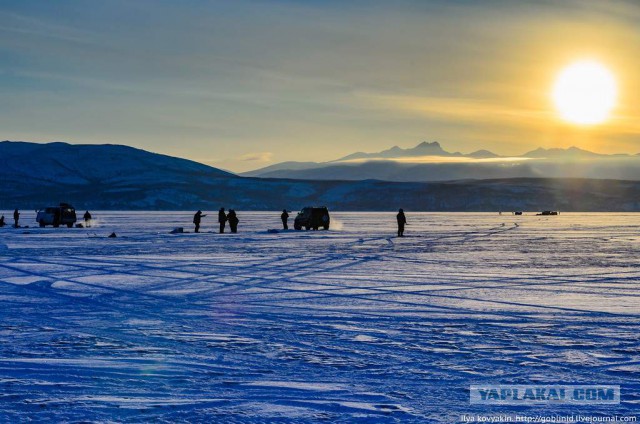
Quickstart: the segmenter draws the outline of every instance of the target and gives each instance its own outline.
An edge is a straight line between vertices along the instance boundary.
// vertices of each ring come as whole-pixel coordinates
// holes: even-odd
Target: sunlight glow
[[[612,73],[600,63],[593,61],[581,61],[564,68],[557,78],[553,90],[553,100],[560,115],[564,120],[581,125],[591,125],[604,122],[615,105],[617,94],[616,82]]]

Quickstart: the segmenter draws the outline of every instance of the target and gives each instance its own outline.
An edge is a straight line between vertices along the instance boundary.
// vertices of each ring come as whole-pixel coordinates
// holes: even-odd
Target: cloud
[[[273,152],[252,152],[254,153],[249,153],[239,156],[238,160],[246,162],[271,162],[273,158]]]

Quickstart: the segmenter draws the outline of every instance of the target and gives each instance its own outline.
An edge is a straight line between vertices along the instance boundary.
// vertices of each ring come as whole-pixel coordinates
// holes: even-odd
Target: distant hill
[[[487,150],[483,149],[481,150],[475,151],[464,156],[468,157],[477,158],[479,159],[484,158],[496,158],[501,157],[501,156]]]
[[[369,153],[359,152],[351,154],[332,162],[347,161],[358,159],[387,159],[430,156],[453,157],[493,158],[499,156],[487,150],[479,150],[467,155],[457,152],[452,153],[445,150],[441,147],[440,143],[436,141],[430,142],[424,141],[413,148],[403,149],[397,146],[375,153]]]
[[[573,146],[566,149],[557,148],[547,149],[541,148],[525,153],[522,157],[535,158],[548,158],[546,159],[555,158],[575,159],[594,158],[602,158],[610,156],[610,155],[599,154],[585,150]],[[630,156],[628,155],[615,155],[616,157],[625,156]]]
[[[347,161],[357,159],[363,159],[378,158],[376,159],[387,158],[414,157],[428,156],[461,157],[466,156],[459,152],[452,153],[445,151],[437,141],[431,142],[424,141],[413,148],[403,149],[397,146],[393,146],[392,148],[375,153],[369,153],[359,152],[348,155],[337,160],[338,161]],[[486,152],[490,155],[495,156],[492,152]]]
[[[540,148],[515,157],[501,156],[487,150],[480,150],[467,154],[447,152],[438,142],[422,142],[413,148],[403,149],[397,146],[375,153],[356,152],[334,161],[320,163],[312,162],[285,162],[245,173],[240,175],[268,178],[288,178],[313,180],[324,179],[342,179],[349,180],[376,179],[407,182],[412,181],[429,182],[468,179],[519,178],[589,178],[640,180],[640,157],[626,154],[608,155],[600,154],[573,147],[566,149],[546,149]]]
[[[240,175],[248,177],[258,177],[265,176],[272,172],[280,171],[284,170],[291,171],[296,171],[317,168],[322,168],[326,164],[318,162],[306,162],[286,161],[256,170],[242,173]]]
[[[63,143],[41,144],[3,141],[0,145],[0,179],[3,183],[0,199],[0,210],[33,209],[65,201],[81,209],[156,210],[216,210],[222,206],[244,210],[297,210],[307,205],[327,205],[331,210],[392,211],[401,206],[409,211],[493,211],[558,209],[564,211],[640,211],[640,182],[632,181],[533,178],[500,179],[427,183],[404,183],[369,180],[358,181],[269,179],[240,177],[199,163],[118,145],[71,145]]]
[[[200,184],[202,180],[237,178],[233,174],[193,161],[149,152],[122,145],[75,145],[59,142],[43,144],[3,141],[0,145],[0,178],[3,182],[3,194],[0,201],[5,208],[14,203],[27,202],[33,207],[56,203],[73,197],[89,201],[90,205],[99,204],[106,206],[126,205],[128,200],[150,207],[168,205],[162,194],[162,190],[175,190],[177,198],[187,196],[188,186]],[[156,191],[155,198],[146,195],[143,201],[138,193],[142,190],[149,192]]]
[[[287,178],[307,180],[324,180],[329,179],[354,180],[370,179],[374,178],[387,181],[406,182],[432,182],[471,179],[475,180],[517,178],[584,178],[630,180],[640,180],[640,158],[625,157],[623,158],[606,158],[583,162],[567,162],[560,159],[505,162],[437,163],[405,163],[389,161],[372,161],[350,164],[334,164],[303,170],[274,170],[260,175],[261,178]]]
[[[197,162],[149,152],[123,145],[75,145],[59,142],[43,144],[3,141],[0,145],[0,172],[8,177],[23,178],[36,178],[44,183],[88,184],[97,182],[119,184],[125,184],[132,181],[138,182],[142,180],[167,181],[203,176],[231,177],[233,174]]]
[[[329,162],[302,162],[290,161],[279,163],[255,170],[242,173],[241,176],[284,178],[299,178],[293,173],[289,171],[301,171],[331,167],[335,165],[356,162],[376,161],[382,159],[417,158],[428,156],[471,158],[479,159],[484,158],[496,158],[500,156],[486,150],[479,150],[469,154],[463,154],[459,152],[448,152],[443,149],[438,141],[432,142],[422,142],[413,148],[405,149],[395,146],[389,149],[374,153],[357,152]],[[307,173],[301,172],[299,175],[303,178],[318,178],[322,173],[313,172]],[[344,174],[346,178],[351,180],[362,179],[355,175],[351,175],[341,170],[340,174]],[[380,176],[368,174],[363,178],[386,179],[384,175]],[[323,180],[328,178],[319,177]]]

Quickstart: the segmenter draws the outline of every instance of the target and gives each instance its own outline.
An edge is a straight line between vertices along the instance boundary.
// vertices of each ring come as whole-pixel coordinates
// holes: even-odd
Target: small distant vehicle
[[[324,207],[305,207],[299,212],[294,221],[294,226],[295,230],[301,230],[303,227],[307,230],[312,229],[317,230],[321,227],[327,230],[330,228],[330,217],[328,209]]]
[[[557,215],[560,213],[557,211],[544,211],[536,215],[540,216],[544,216]]]
[[[47,207],[38,211],[37,213],[36,220],[41,228],[47,225],[51,225],[56,228],[61,225],[65,225],[69,228],[73,227],[77,220],[76,215],[75,208],[67,203],[60,203],[60,206]]]
[[[521,211],[516,211],[515,210],[514,215],[523,215],[523,212]]]

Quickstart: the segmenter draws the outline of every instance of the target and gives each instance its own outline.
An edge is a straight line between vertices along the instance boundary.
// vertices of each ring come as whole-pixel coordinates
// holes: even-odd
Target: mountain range
[[[268,178],[321,179],[340,179],[351,180],[374,179],[405,182],[414,181],[429,182],[468,179],[515,178],[595,178],[640,180],[640,156],[624,154],[607,155],[595,153],[575,147],[546,149],[539,148],[514,157],[502,156],[486,150],[480,150],[467,154],[445,151],[438,142],[422,142],[413,148],[405,149],[395,146],[389,149],[374,153],[357,152],[332,161],[324,162],[284,162],[241,174],[245,176]]]
[[[334,210],[353,210],[392,211],[402,207],[410,211],[493,211],[558,209],[564,211],[640,211],[640,182],[587,179],[518,178],[424,183],[420,182],[403,183],[373,180],[301,180],[243,177],[192,161],[153,153],[121,145],[72,145],[64,143],[43,144],[0,141],[0,179],[3,183],[0,198],[0,210],[33,209],[65,202],[73,203],[78,209],[160,210],[216,210],[221,206],[243,210],[297,210],[307,205],[325,205]]]
[[[372,159],[410,157],[437,156],[450,157],[492,158],[499,156],[486,150],[479,150],[466,155],[459,152],[452,153],[445,151],[437,141],[429,143],[425,141],[412,148],[404,149],[394,145],[392,148],[375,153],[371,153],[357,152],[341,158],[333,162],[347,161],[359,159]]]

